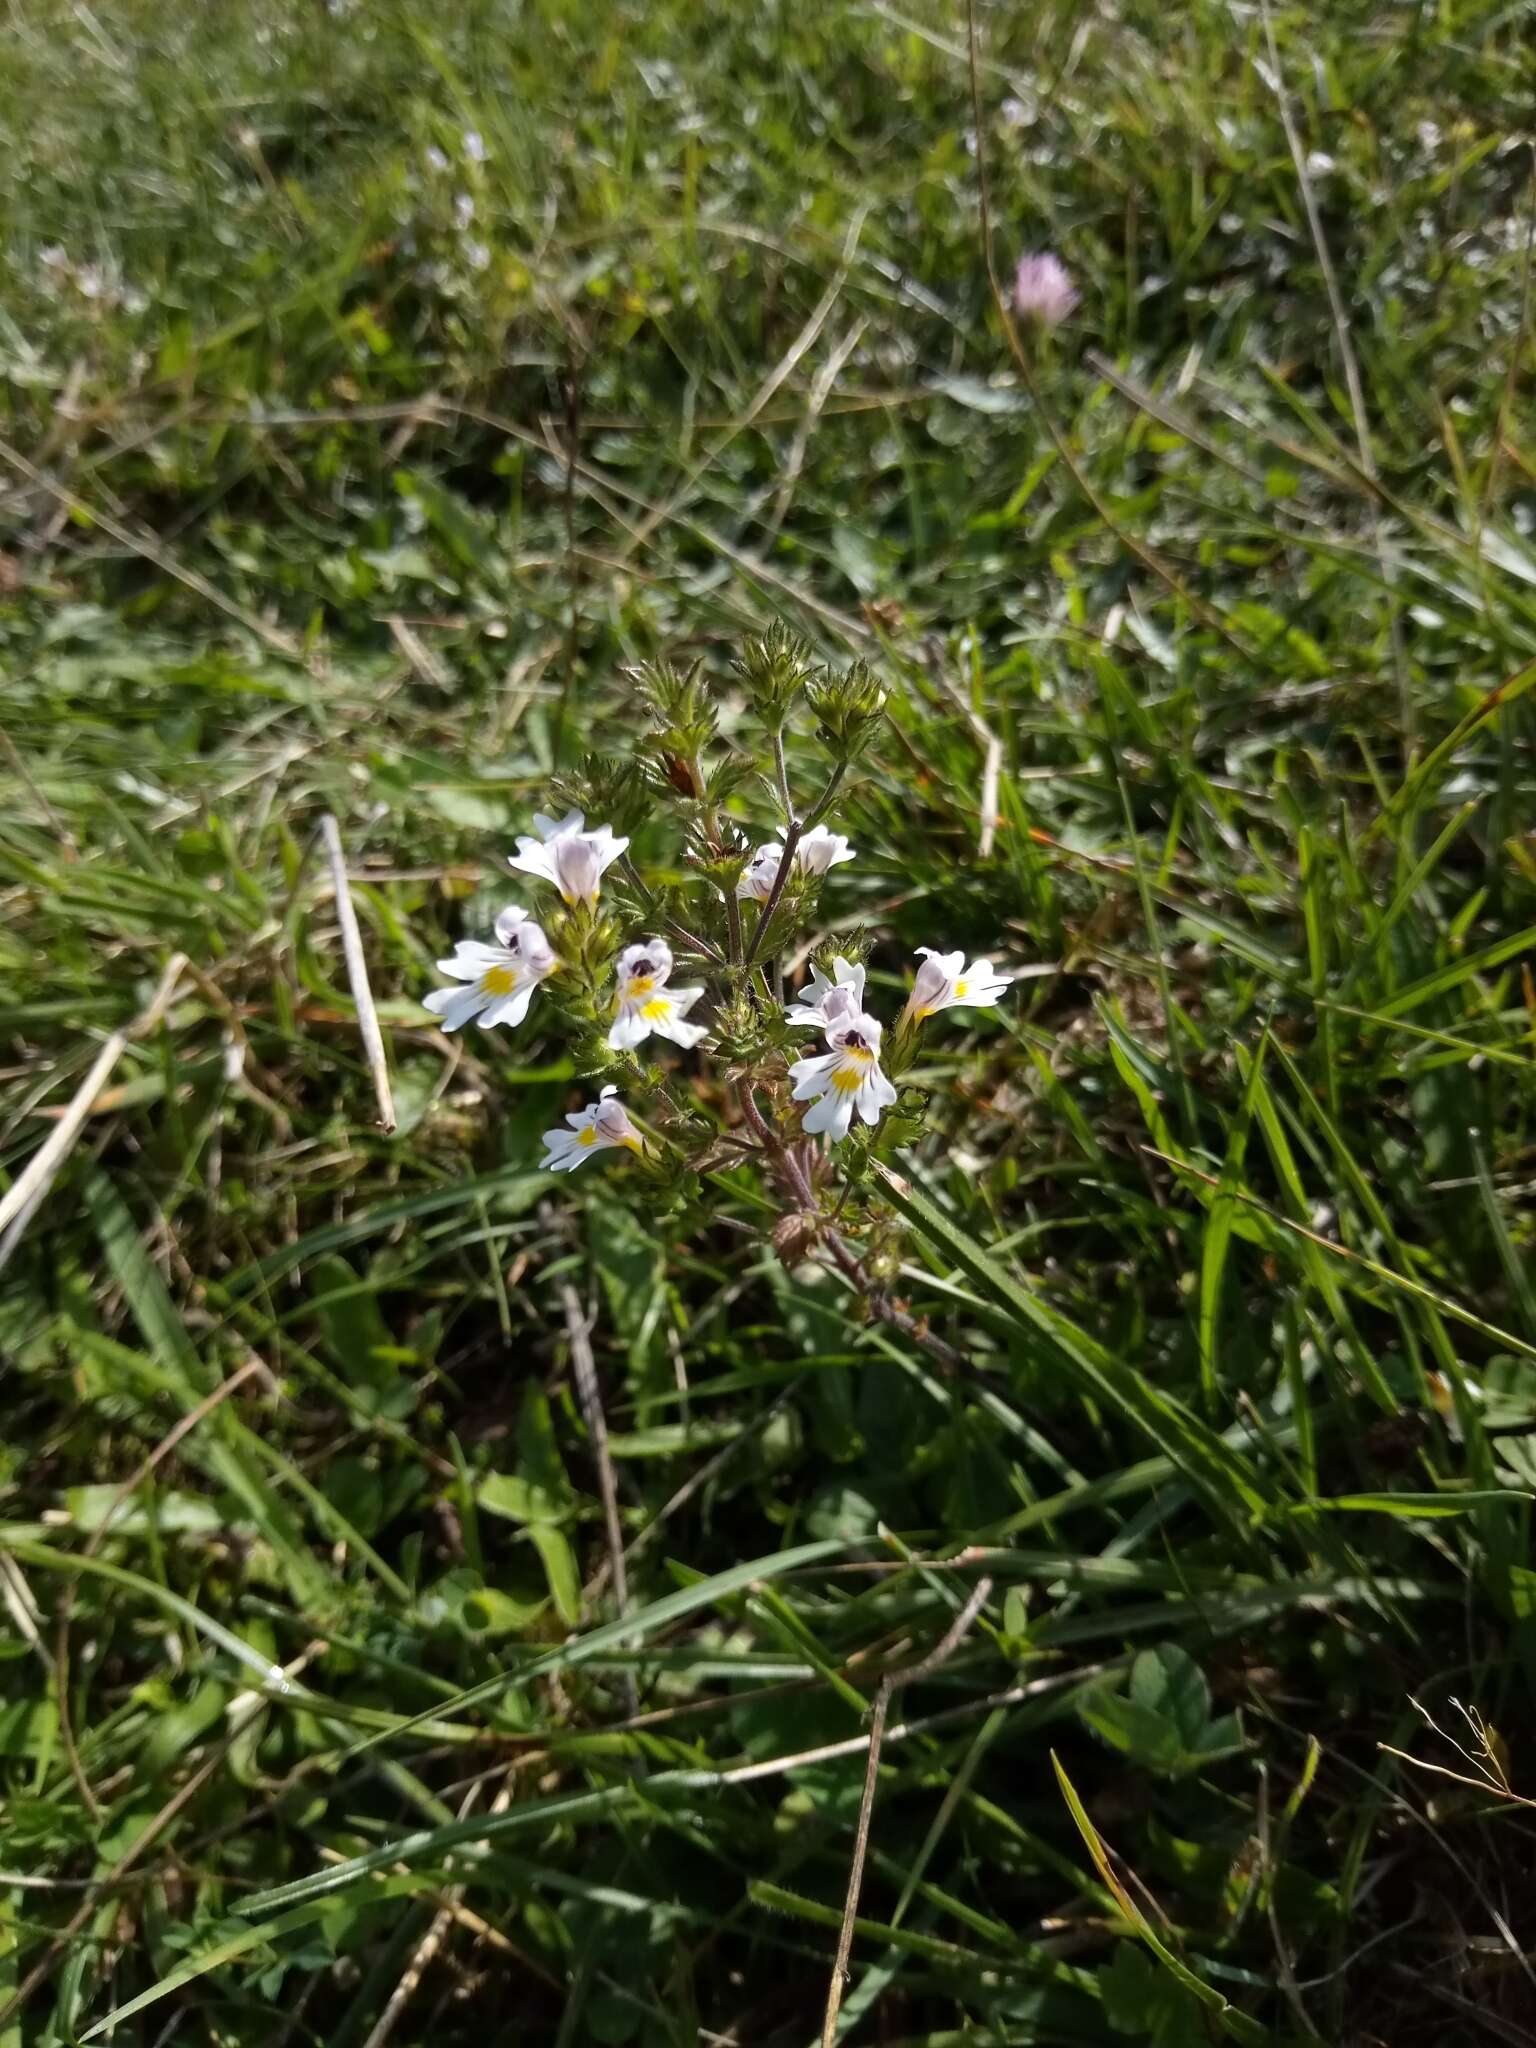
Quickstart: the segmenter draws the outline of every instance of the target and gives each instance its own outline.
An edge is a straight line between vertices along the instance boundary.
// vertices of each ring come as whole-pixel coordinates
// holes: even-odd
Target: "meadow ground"
[[[51,1192],[0,1239],[0,2048],[96,2041],[271,2048],[593,2042],[803,2048],[821,2037],[882,1675],[926,1658],[986,1577],[987,1600],[948,1657],[891,1695],[839,2028],[863,2042],[1477,2044],[1536,2040],[1533,1795],[1536,1064],[1536,839],[1531,838],[1536,490],[1527,311],[1534,59],[1526,10],[1501,4],[978,4],[974,110],[965,9],[931,0],[145,4],[14,0],[1,70],[0,1202],[107,1047],[118,1054]],[[658,1202],[624,1165],[540,1174],[538,1134],[581,1096],[570,1046],[546,1021],[447,1042],[421,1007],[438,956],[509,897],[503,857],[562,774],[639,742],[634,664],[701,659],[729,742],[746,730],[731,660],[776,620],[888,686],[883,727],[836,806],[859,857],[827,879],[819,929],[871,938],[871,987],[890,1012],[917,944],[961,945],[1020,972],[1006,1001],[924,1041],[927,1123],[888,1130],[905,1195],[867,1169],[844,1215],[938,1355],[815,1262],[775,1256],[763,1178],[736,1166]],[[998,262],[1059,250],[1084,302],[1022,369],[991,297],[980,218],[984,168]],[[317,823],[338,818],[391,1061],[399,1129],[380,1131]],[[593,1432],[571,1366],[588,1315],[629,1584],[617,1615]],[[660,796],[635,845],[675,865],[679,838]],[[805,719],[787,752],[795,789],[826,772]],[[761,834],[772,793],[748,777],[730,805]],[[731,1114],[701,1065],[699,1116]]]

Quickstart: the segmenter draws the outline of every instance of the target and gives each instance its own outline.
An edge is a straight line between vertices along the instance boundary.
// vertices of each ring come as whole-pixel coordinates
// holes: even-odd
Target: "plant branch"
[[[845,759],[836,765],[821,797],[801,825],[801,836],[813,829],[825,815],[844,779],[849,763]]]
[[[790,816],[786,829],[783,850],[769,895],[764,903],[745,955],[744,966],[753,965],[792,872],[796,852],[802,837],[814,827],[825,814],[843,780],[848,764],[844,761],[837,764],[819,801],[803,821]]]
[[[785,821],[786,829],[793,819],[793,803],[789,785],[782,726],[778,726],[772,735],[777,783]]]
[[[857,1254],[830,1226],[825,1233],[825,1244],[837,1266],[873,1317],[915,1342],[948,1371],[970,1379],[978,1374],[965,1355],[932,1333],[924,1321],[897,1305],[872,1279]],[[741,1082],[737,1092],[747,1122],[775,1168],[786,1191],[801,1209],[816,1210],[816,1195],[793,1150],[765,1120],[757,1107],[750,1082]]]

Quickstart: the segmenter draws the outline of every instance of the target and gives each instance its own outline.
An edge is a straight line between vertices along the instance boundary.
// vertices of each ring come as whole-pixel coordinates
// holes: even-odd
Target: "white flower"
[[[882,1032],[878,1021],[858,1011],[834,1024],[826,1034],[831,1053],[798,1061],[790,1067],[794,1100],[813,1102],[801,1125],[807,1135],[826,1133],[834,1143],[847,1136],[855,1109],[869,1126],[877,1123],[881,1110],[897,1101],[897,1091],[879,1068],[878,1057]]]
[[[940,955],[934,948],[917,948],[924,964],[918,969],[907,1008],[917,1022],[948,1008],[959,1006],[987,1006],[997,1003],[1010,984],[1012,976],[995,972],[989,960],[981,959],[966,966],[963,951]]]
[[[784,850],[781,844],[769,844],[760,848],[749,863],[738,881],[736,892],[738,898],[766,901],[772,892]]]
[[[441,149],[434,145],[429,145],[424,152],[424,159],[429,169],[436,173],[446,172],[449,166],[448,158]]]
[[[548,1131],[542,1134],[547,1153],[539,1165],[552,1171],[571,1171],[598,1150],[622,1147],[641,1153],[645,1149],[643,1141],[632,1125],[622,1102],[616,1099],[616,1088],[611,1085],[603,1089],[597,1102],[589,1103],[580,1111],[569,1113],[564,1120],[568,1128]]]
[[[795,850],[795,865],[798,870],[811,874],[825,874],[830,867],[854,859],[854,852],[846,837],[832,832],[826,826],[816,826],[801,836]]]
[[[862,1007],[865,969],[839,956],[833,960],[834,978],[830,980],[813,966],[810,981],[797,1003],[786,1008],[786,1021],[792,1025],[809,1026],[825,1030],[859,1012]]]
[[[574,810],[558,823],[543,814],[535,814],[534,823],[538,838],[519,836],[516,855],[509,856],[510,867],[554,882],[567,903],[596,901],[601,874],[629,846],[628,838],[616,838],[607,825],[588,833],[582,813]]]
[[[667,986],[673,963],[672,949],[661,939],[628,946],[620,955],[616,966],[615,1020],[606,1041],[613,1050],[635,1049],[652,1032],[688,1049],[697,1044],[707,1033],[708,1026],[684,1022],[688,1011],[704,992],[701,986],[674,989]]]
[[[796,846],[793,864],[796,871],[805,874],[823,875],[833,866],[854,859],[854,852],[845,836],[834,833],[824,826],[816,826],[802,836]],[[783,857],[783,841],[759,847],[737,885],[737,897],[766,901],[772,893]]]
[[[481,163],[486,162],[488,153],[482,137],[478,131],[470,129],[465,131],[462,138],[465,156],[472,162]]]
[[[424,999],[424,1007],[441,1017],[444,1031],[455,1031],[476,1017],[484,1027],[522,1023],[538,984],[555,968],[556,958],[541,927],[520,907],[510,906],[498,915],[495,925],[496,945],[471,940],[458,942],[453,957],[437,962],[440,971],[469,986],[438,989]]]

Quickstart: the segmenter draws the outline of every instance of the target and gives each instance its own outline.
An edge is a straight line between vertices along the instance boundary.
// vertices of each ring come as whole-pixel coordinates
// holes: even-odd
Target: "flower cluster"
[[[879,1067],[883,1027],[864,1007],[865,968],[840,956],[834,958],[832,979],[815,969],[802,1000],[785,1011],[789,1024],[822,1030],[829,1053],[797,1061],[790,1067],[794,1101],[813,1103],[801,1125],[806,1134],[826,1134],[834,1143],[847,1135],[855,1113],[868,1125],[876,1124],[882,1110],[896,1102],[896,1089]],[[898,1022],[898,1032],[908,1032],[941,1010],[963,1005],[987,1007],[999,1001],[1011,978],[996,973],[985,959],[965,967],[963,952],[939,955],[931,948],[919,948],[924,963],[917,971],[912,992]]]
[[[445,1030],[520,1024],[547,980],[558,1015],[575,1030],[577,1057],[604,1082],[598,1095],[544,1136],[543,1167],[563,1173],[602,1151],[628,1150],[659,1178],[711,1156],[720,1138],[701,1132],[700,1095],[662,1067],[641,1067],[634,1055],[653,1038],[691,1053],[716,1033],[712,1049],[740,1104],[741,1125],[726,1144],[758,1155],[801,1204],[805,1177],[784,1149],[793,1136],[845,1141],[857,1121],[872,1129],[892,1106],[926,1020],[952,1007],[995,1005],[1011,980],[984,961],[924,946],[890,1040],[866,998],[866,965],[840,954],[812,968],[805,986],[786,1005],[779,966],[770,957],[813,910],[819,886],[857,858],[847,835],[822,822],[854,761],[873,744],[885,714],[886,693],[867,664],[855,663],[841,677],[814,666],[804,645],[778,631],[749,646],[737,671],[773,744],[782,828],[754,850],[729,814],[749,766],[738,754],[706,761],[718,739],[714,710],[698,667],[681,676],[662,664],[633,674],[657,721],[649,752],[628,763],[594,759],[565,789],[582,807],[533,817],[533,833],[518,837],[510,868],[551,887],[560,900],[538,915],[510,904],[495,919],[494,943],[466,938],[439,966],[450,982],[424,999]],[[659,796],[681,806],[693,888],[651,888],[627,860],[612,880],[617,917],[604,878],[629,848],[629,838],[609,824],[588,828],[587,810],[599,806],[632,831]],[[793,810],[782,737],[786,718],[803,699],[833,766],[822,796],[802,818]],[[621,1067],[641,1076],[658,1101],[644,1126],[636,1125],[608,1074]],[[701,978],[684,986],[673,981],[677,957],[662,928],[673,935]],[[791,1033],[820,1033],[823,1049],[796,1058]],[[766,1124],[754,1090],[767,1088],[773,1104]],[[708,988],[713,1021],[693,1021]],[[763,906],[750,932],[739,905]],[[622,929],[626,905],[642,935]]]

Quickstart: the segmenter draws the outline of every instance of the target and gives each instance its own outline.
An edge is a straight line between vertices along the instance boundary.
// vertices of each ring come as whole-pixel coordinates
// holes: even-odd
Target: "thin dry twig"
[[[0,1594],[20,1634],[37,1656],[50,1682],[54,1679],[55,1665],[41,1634],[40,1613],[35,1599],[17,1561],[7,1553],[0,1551]]]
[[[619,523],[628,525],[614,501],[635,507],[644,514],[661,511],[663,519],[695,535],[749,579],[781,594],[828,624],[853,645],[866,645],[872,636],[867,624],[823,600],[755,554],[738,547],[693,513],[681,510],[669,513],[618,477],[583,460],[570,464],[579,486]],[[435,401],[435,415],[466,419],[559,458],[559,448],[515,420],[480,407],[441,399]]]
[[[834,2048],[839,2014],[850,1955],[868,1845],[880,1756],[891,1699],[898,1689],[929,1676],[947,1662],[963,1640],[992,1591],[993,1580],[981,1577],[939,1643],[921,1660],[883,1679],[876,1693],[872,1712],[866,1775],[856,1829],[848,1887],[822,2029],[821,2048]]]
[[[0,1199],[0,1271],[8,1263],[26,1227],[73,1148],[100,1095],[130,1041],[154,1028],[171,1002],[188,960],[178,952],[167,964],[152,999],[131,1025],[110,1035],[49,1136]]]
[[[794,369],[813,345],[847,285],[869,209],[867,200],[856,208],[846,234],[839,266],[800,332],[760,386],[756,395],[740,417],[733,419],[699,461],[688,468],[680,485],[663,503],[649,508],[619,555],[622,561],[647,541],[658,526],[681,511],[693,484],[716,462],[730,444],[758,419]]]
[[[370,983],[346,869],[346,861],[337,821],[332,813],[324,813],[319,824],[332,872],[335,904],[351,990],[357,1011],[360,1031],[378,1103],[380,1128],[388,1135],[397,1128],[384,1045]]]
[[[1378,1749],[1412,1765],[1417,1769],[1446,1777],[1462,1785],[1479,1791],[1498,1803],[1509,1803],[1536,1810],[1536,1800],[1517,1793],[1508,1788],[1501,1788],[1486,1779],[1475,1777],[1416,1757],[1389,1744],[1378,1742]]]
[[[809,448],[811,438],[835,386],[837,379],[865,332],[868,322],[862,315],[854,321],[813,378],[808,394],[805,412],[800,422],[764,527],[765,534],[770,539],[776,537],[788,512]]]
[[[5,729],[0,726],[0,750],[4,751],[23,785],[39,806],[50,830],[64,848],[73,847],[73,841],[68,829],[54,810],[46,795],[31,774],[22,755]]]

